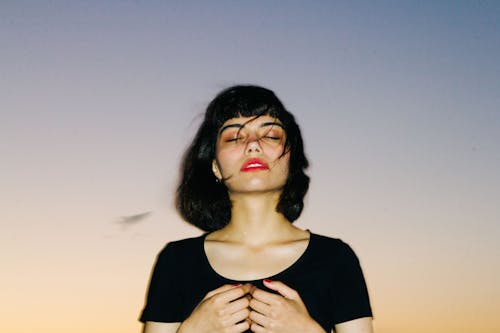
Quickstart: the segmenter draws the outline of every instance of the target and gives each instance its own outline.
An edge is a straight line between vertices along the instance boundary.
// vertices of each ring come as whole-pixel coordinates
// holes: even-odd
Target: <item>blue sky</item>
[[[3,1],[0,5],[0,185],[1,258],[4,263],[0,286],[26,285],[22,292],[6,294],[11,307],[0,308],[10,319],[1,331],[22,332],[14,323],[25,312],[38,308],[31,298],[52,300],[44,307],[52,313],[67,303],[96,317],[93,322],[68,309],[66,322],[58,323],[44,314],[33,316],[33,325],[51,332],[66,331],[70,320],[83,321],[82,332],[110,325],[104,332],[140,329],[136,321],[154,256],[166,241],[200,234],[179,219],[172,204],[180,159],[196,129],[205,106],[218,91],[232,84],[255,83],[273,89],[297,118],[302,129],[309,159],[312,182],[305,211],[298,225],[349,242],[361,258],[372,294],[378,330],[389,332],[430,329],[416,317],[428,316],[434,323],[430,331],[482,329],[486,333],[499,330],[490,313],[499,306],[499,228],[500,166],[500,5],[494,1],[189,1]],[[124,229],[115,222],[121,217],[152,211],[142,222]],[[79,295],[80,301],[66,299],[72,283],[82,283],[82,276],[92,281]],[[94,308],[98,295],[107,296],[108,318]],[[429,305],[431,295],[441,301]],[[29,276],[40,277],[34,285]],[[116,274],[127,277],[116,282]]]

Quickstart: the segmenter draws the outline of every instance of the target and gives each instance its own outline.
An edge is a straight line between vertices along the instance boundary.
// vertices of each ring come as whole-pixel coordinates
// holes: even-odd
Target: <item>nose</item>
[[[262,152],[262,149],[260,145],[259,139],[257,136],[253,135],[247,139],[246,151],[247,153],[258,152]]]

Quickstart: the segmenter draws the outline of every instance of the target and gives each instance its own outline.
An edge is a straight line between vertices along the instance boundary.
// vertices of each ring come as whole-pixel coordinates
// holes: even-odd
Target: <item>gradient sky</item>
[[[154,258],[167,241],[201,234],[178,218],[172,204],[180,158],[198,126],[204,107],[219,90],[236,83],[259,84],[273,89],[297,118],[304,135],[312,182],[305,210],[298,224],[315,232],[343,239],[355,249],[363,266],[374,308],[376,331],[385,333],[500,332],[500,203],[500,3],[496,1],[117,1],[0,1],[0,247],[1,333],[140,332],[138,319]],[[121,217],[150,212],[142,221],[125,226],[119,223]]]

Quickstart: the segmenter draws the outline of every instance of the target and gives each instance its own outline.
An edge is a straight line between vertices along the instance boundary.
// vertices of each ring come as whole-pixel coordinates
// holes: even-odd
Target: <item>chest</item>
[[[205,242],[205,253],[210,265],[216,273],[224,277],[233,280],[246,281],[257,280],[273,276],[287,269],[295,264],[304,253],[309,242],[305,240],[287,244],[283,244],[258,248],[251,248],[238,245],[215,242]]]

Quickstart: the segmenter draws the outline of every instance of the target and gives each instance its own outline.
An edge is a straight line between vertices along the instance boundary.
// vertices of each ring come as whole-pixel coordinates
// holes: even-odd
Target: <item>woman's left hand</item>
[[[318,332],[325,333],[321,326],[311,318],[298,292],[279,281],[274,281],[264,280],[264,285],[268,288],[277,291],[279,295],[256,288],[251,291],[252,298],[249,305],[251,309],[249,317],[252,322],[250,329],[256,333],[304,333],[302,332],[314,333]]]

